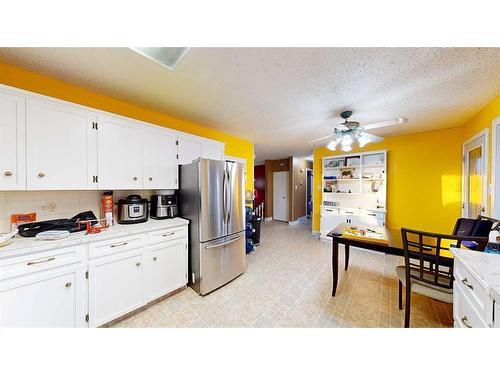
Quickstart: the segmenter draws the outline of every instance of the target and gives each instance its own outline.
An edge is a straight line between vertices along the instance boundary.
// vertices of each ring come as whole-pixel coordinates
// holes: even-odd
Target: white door
[[[89,264],[89,304],[90,326],[94,327],[102,325],[143,305],[142,258],[142,254],[132,253],[125,255],[121,254],[118,256],[95,260]]]
[[[289,221],[289,171],[283,172],[273,172],[273,220]]]
[[[25,171],[25,99],[21,96],[3,92],[0,92],[0,190],[20,190],[26,188]]]
[[[144,129],[143,134],[143,160],[144,164],[143,173],[144,180],[143,187],[149,189],[177,189],[178,185],[177,183],[178,179],[177,149],[176,140],[173,134],[165,129]]]
[[[0,327],[86,327],[84,305],[84,271],[82,265],[70,267],[65,267],[54,271],[37,273],[24,277],[15,278],[0,282]]]
[[[147,290],[147,294],[148,300],[153,300],[182,287],[187,284],[187,242],[184,239],[176,241],[170,241],[161,246],[156,247],[151,250],[148,261],[150,265],[148,273],[149,280]]]
[[[223,158],[224,154],[223,149],[219,144],[215,144],[210,142],[204,142],[202,145],[202,158],[217,160],[223,160]]]
[[[143,164],[142,141],[142,125],[129,121],[113,117],[103,116],[99,118],[98,169],[98,185],[99,189],[141,189],[143,186],[143,177],[142,172]]]
[[[93,112],[87,111],[74,106],[36,99],[28,99],[26,103],[26,143],[27,165],[27,189],[32,190],[54,190],[93,189],[97,188],[94,176],[97,176],[97,131],[96,127],[97,117]]]
[[[463,200],[462,204],[463,212],[463,216],[469,218],[475,218],[479,215],[487,215],[487,186],[488,182],[487,169],[487,162],[488,158],[487,153],[488,135],[487,131],[480,133],[471,139],[465,142],[463,146]]]
[[[183,165],[191,163],[202,156],[202,147],[201,143],[192,140],[182,139],[178,139],[178,143],[179,165]]]

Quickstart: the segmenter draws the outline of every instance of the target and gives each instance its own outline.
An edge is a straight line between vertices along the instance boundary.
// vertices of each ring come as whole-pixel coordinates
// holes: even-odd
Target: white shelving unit
[[[387,160],[387,150],[348,154],[322,158],[322,181],[321,231],[321,238],[327,238],[326,234],[336,226],[343,222],[355,225],[385,226],[386,220]]]

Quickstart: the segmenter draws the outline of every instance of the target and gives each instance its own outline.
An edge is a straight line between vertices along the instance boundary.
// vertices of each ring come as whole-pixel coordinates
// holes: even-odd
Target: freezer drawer
[[[220,287],[242,274],[245,270],[245,233],[242,232],[235,235],[226,237],[222,239],[199,244],[200,257],[200,275],[195,275],[195,279],[199,283],[198,288],[194,288],[199,294],[204,295]]]

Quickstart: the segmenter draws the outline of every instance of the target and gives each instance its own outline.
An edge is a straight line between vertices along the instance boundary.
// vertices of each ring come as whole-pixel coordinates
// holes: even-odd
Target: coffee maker
[[[174,193],[174,195],[151,195],[151,201],[150,218],[159,220],[176,217],[178,213],[177,210],[177,197]]]

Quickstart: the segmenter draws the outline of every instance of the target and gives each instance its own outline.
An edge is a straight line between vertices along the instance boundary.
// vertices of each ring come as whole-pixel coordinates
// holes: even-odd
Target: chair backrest
[[[443,265],[443,259],[449,252],[451,245],[458,247],[465,241],[473,242],[477,244],[476,250],[483,251],[487,244],[489,238],[480,237],[462,236],[458,236],[427,232],[405,228],[401,229],[403,243],[406,273],[406,280],[414,279],[426,283],[446,288],[452,288],[453,282],[453,266]]]
[[[481,215],[480,214],[477,218],[477,220],[487,220],[491,222],[492,224],[490,230],[499,230],[500,228],[500,220],[493,218]]]
[[[488,237],[491,230],[494,225],[498,225],[498,221],[494,219],[479,215],[476,219],[465,218],[461,218],[457,219],[455,226],[451,235],[458,236],[486,237]]]

